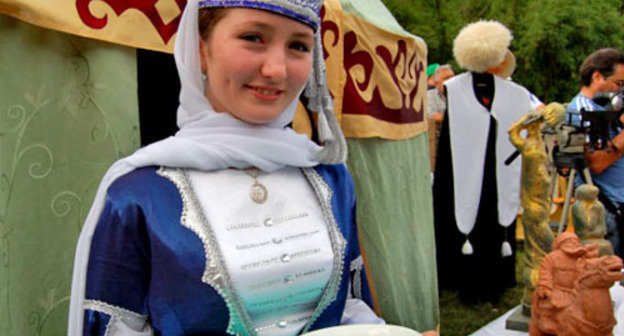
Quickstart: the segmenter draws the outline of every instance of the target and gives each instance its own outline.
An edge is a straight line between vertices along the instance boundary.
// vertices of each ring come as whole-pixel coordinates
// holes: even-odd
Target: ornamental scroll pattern
[[[15,312],[11,309],[13,298],[11,291],[12,284],[11,267],[15,250],[11,243],[18,243],[17,239],[13,239],[12,234],[19,230],[15,227],[21,224],[17,221],[12,220],[11,212],[14,206],[13,197],[17,188],[17,183],[24,175],[20,176],[20,171],[25,168],[27,178],[34,180],[42,180],[50,175],[54,162],[54,157],[50,148],[47,144],[40,142],[24,144],[29,127],[38,116],[51,102],[51,98],[43,98],[41,87],[37,93],[24,92],[23,105],[12,105],[5,109],[0,108],[0,141],[3,145],[2,159],[3,163],[0,172],[0,255],[2,256],[0,273],[3,277],[2,281],[3,297],[8,308],[6,312],[7,316],[2,316],[2,320],[6,319],[10,323],[14,322],[11,315]],[[37,330],[49,313],[64,299],[56,300],[56,288],[51,288],[41,302],[41,310],[33,311],[27,315],[28,324],[35,324]],[[11,333],[12,324],[3,326]],[[12,143],[12,146],[3,146],[7,143]]]
[[[353,125],[342,124],[347,136],[361,137],[357,134],[373,134],[394,139],[404,138],[418,134],[424,128],[424,103],[426,92],[424,70],[426,59],[426,46],[416,38],[397,35],[377,27],[351,14],[343,12],[339,14],[326,15],[336,9],[324,6],[321,10],[323,42],[323,49],[328,67],[328,77],[330,88],[340,88],[331,92],[337,104],[336,110],[344,116],[359,117],[371,117],[382,122],[377,124],[359,124],[358,119],[349,118],[350,122],[357,122]],[[355,127],[378,128],[378,131],[350,132]],[[340,59],[341,66],[339,70],[329,65]],[[398,127],[404,127],[402,136],[397,132]],[[383,125],[393,125],[387,129]],[[336,80],[341,84],[335,85]]]
[[[116,83],[112,79],[127,78],[135,63],[132,52],[122,48],[40,29],[6,17],[0,17],[0,38],[7,49],[0,56],[0,133],[0,335],[60,335],[66,333],[66,324],[74,249],[81,226],[101,177],[109,164],[122,155],[127,154],[139,145],[137,106],[125,97],[123,91],[136,92],[136,84]],[[133,118],[118,120],[123,111],[136,114]],[[31,67],[32,61],[47,67]],[[111,114],[110,109],[122,111]]]
[[[396,40],[394,56],[389,46],[383,45],[375,46],[375,57],[367,50],[357,48],[360,37],[354,32],[350,31],[344,35],[344,62],[347,73],[347,79],[344,91],[344,106],[343,113],[371,115],[377,119],[397,124],[414,123],[424,121],[424,99],[416,99],[419,88],[420,78],[423,74],[423,61],[418,59],[416,51],[408,52],[406,41],[401,39]],[[390,75],[393,86],[389,87],[383,84],[373,85],[375,67],[382,69],[384,76]],[[384,100],[384,93],[390,91],[399,92],[400,102],[400,108],[390,108]],[[352,70],[357,67],[363,68],[363,78],[359,79],[355,77]],[[372,87],[372,95],[369,101],[363,97],[363,92],[370,91]]]
[[[179,12],[170,22],[166,23],[156,7],[159,0],[136,0],[132,1],[126,0],[95,0],[104,2],[112,8],[116,15],[121,16],[126,10],[134,9],[143,13],[149,20],[158,33],[164,43],[166,45],[176,32],[181,18],[181,13],[186,4],[187,0],[175,0],[175,4],[178,6]],[[81,20],[88,26],[94,29],[103,29],[108,23],[108,16],[96,17],[91,11],[89,6],[94,0],[76,0],[76,8]]]
[[[340,36],[340,30],[338,26],[335,22],[330,20],[326,18],[327,11],[325,6],[322,6],[320,10],[321,26],[322,35],[325,40],[329,33],[332,37],[330,45],[332,47],[337,47]],[[327,60],[329,56],[329,52],[325,44],[323,42],[323,49],[324,59]]]

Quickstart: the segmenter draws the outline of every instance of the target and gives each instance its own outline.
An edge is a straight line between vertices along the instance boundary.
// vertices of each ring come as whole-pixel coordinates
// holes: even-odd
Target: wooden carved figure
[[[522,303],[524,315],[530,315],[531,297],[536,285],[538,272],[541,260],[550,250],[554,236],[549,226],[549,222],[551,198],[550,189],[552,178],[549,173],[548,159],[541,131],[542,121],[546,121],[547,125],[553,126],[561,122],[565,113],[563,106],[552,102],[541,111],[530,113],[521,118],[512,125],[508,131],[510,140],[522,155],[521,192],[521,205],[523,209],[522,219],[525,235],[525,250],[526,254],[523,277],[525,285]],[[522,129],[527,131],[526,138],[521,135]]]

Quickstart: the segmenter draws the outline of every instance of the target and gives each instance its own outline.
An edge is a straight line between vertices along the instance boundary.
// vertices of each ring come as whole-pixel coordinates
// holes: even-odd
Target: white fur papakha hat
[[[513,38],[511,31],[498,21],[488,20],[481,20],[467,25],[460,30],[453,43],[453,54],[459,66],[467,70],[481,73],[488,72],[507,78],[512,74],[515,68],[515,58],[508,48]]]

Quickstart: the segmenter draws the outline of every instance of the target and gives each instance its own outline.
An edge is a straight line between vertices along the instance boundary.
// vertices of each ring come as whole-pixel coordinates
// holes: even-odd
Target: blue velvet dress
[[[201,215],[193,206],[193,192],[184,170],[153,167],[144,167],[120,177],[109,188],[105,204],[92,239],[85,296],[84,335],[105,335],[113,323],[120,320],[139,329],[152,329],[154,335],[256,335],[243,306],[235,295],[236,291],[228,277],[210,232],[191,229],[203,225]],[[330,278],[310,319],[301,332],[339,325],[348,295],[361,299],[372,307],[370,294],[359,249],[355,217],[355,198],[352,180],[344,165],[320,165],[314,168],[303,169],[304,174],[312,186],[323,210],[334,254],[334,261]]]

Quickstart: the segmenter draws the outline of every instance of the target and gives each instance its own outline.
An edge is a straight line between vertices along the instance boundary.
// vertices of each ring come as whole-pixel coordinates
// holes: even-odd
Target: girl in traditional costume
[[[345,140],[336,121],[326,84],[320,35],[320,0],[288,0],[206,1],[190,0],[184,10],[175,45],[175,58],[182,85],[177,119],[180,130],[176,135],[146,147],[115,163],[104,177],[82,231],[76,251],[68,335],[291,335],[346,323],[384,323],[371,311],[371,301],[357,239],[353,183],[343,163],[346,157]],[[300,94],[304,95],[311,110],[318,112],[318,131],[322,147],[286,127],[291,123]]]

